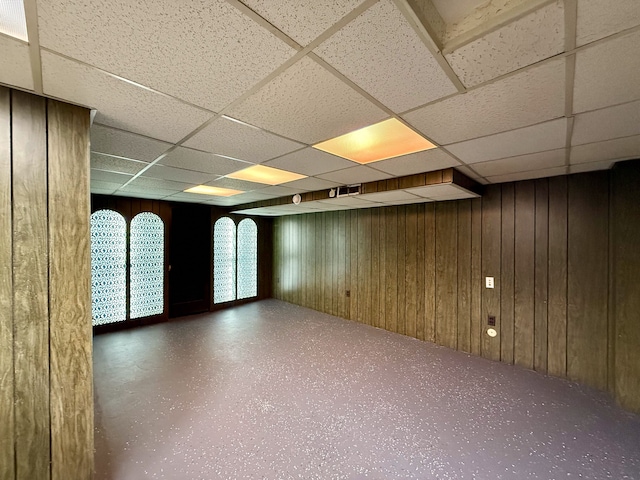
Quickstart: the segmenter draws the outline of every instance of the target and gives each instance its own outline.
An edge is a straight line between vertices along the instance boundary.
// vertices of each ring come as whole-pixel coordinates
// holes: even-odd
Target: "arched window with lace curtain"
[[[236,226],[233,220],[228,217],[223,217],[215,221],[213,235],[213,299],[215,304],[236,300]]]
[[[257,296],[257,273],[258,269],[257,264],[257,226],[254,220],[247,218],[239,222],[237,229],[237,297],[239,299],[244,299]]]
[[[141,212],[132,219],[130,227],[130,318],[132,319],[162,314],[164,310],[164,223],[158,215],[150,212]]]

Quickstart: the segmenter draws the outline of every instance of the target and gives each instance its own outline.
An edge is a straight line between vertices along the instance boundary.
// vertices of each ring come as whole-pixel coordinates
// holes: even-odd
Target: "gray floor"
[[[616,407],[605,394],[558,379],[468,355],[274,300],[267,300],[224,311],[127,331],[100,335],[95,338],[96,454],[96,479],[350,479],[466,479],[587,478],[640,479],[640,416],[629,414]]]

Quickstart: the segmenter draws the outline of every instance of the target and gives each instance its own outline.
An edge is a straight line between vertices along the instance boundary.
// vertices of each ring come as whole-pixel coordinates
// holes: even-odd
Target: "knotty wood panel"
[[[471,352],[471,273],[472,237],[471,233],[472,217],[472,208],[470,199],[458,202],[458,220],[457,243],[458,254],[457,277],[458,282],[457,291],[457,348],[462,351],[467,352]]]
[[[637,190],[640,183],[640,162],[625,162],[614,167],[612,183],[614,193],[612,227],[615,245],[613,251],[613,298],[616,306],[613,318],[615,322],[615,392],[618,401],[623,407],[640,412],[640,324],[639,320],[640,304],[640,296],[638,290],[640,279],[640,206],[637,196]]]
[[[515,324],[514,337],[514,360],[516,364],[532,369],[534,365],[534,306],[535,222],[535,188],[533,180],[524,182],[518,182],[515,186],[515,294],[514,317]]]
[[[500,309],[501,293],[501,274],[500,270],[501,252],[501,188],[499,184],[487,188],[483,197],[482,222],[482,287],[484,287],[484,277],[490,276],[494,277],[494,289],[482,288],[481,343],[481,350],[482,356],[495,360],[500,360],[500,347],[501,325]],[[491,338],[485,333],[489,314],[496,317],[496,329],[498,333],[497,337]]]
[[[549,233],[548,274],[548,373],[555,376],[566,377],[567,307],[567,176],[549,178]]]
[[[416,285],[417,279],[416,265],[417,257],[417,209],[416,205],[407,205],[406,210],[405,224],[406,228],[405,238],[406,242],[405,255],[404,260],[405,266],[405,310],[406,326],[405,334],[415,338],[417,337],[417,319],[416,321],[417,295]]]
[[[436,343],[451,348],[457,348],[457,225],[457,202],[437,202],[436,207]]]
[[[607,324],[608,294],[607,290],[608,266],[608,182],[603,182],[601,173],[589,173],[569,176],[568,195],[568,293],[567,342],[567,370],[569,378],[600,389],[607,389]]]
[[[535,181],[535,247],[534,300],[534,366],[535,370],[546,373],[548,352],[547,344],[548,338],[547,332],[548,322],[548,253],[549,227],[548,223],[549,203],[548,179],[540,179]]]
[[[49,354],[48,294],[47,193],[46,111],[45,99],[12,90],[13,196],[13,275],[15,407],[15,458],[17,478],[50,479]]]
[[[416,337],[421,340],[425,340],[425,326],[426,322],[425,293],[426,288],[425,281],[425,269],[426,265],[425,256],[425,203],[417,204],[416,222],[417,220],[416,259],[416,291],[417,295],[416,306]]]
[[[471,353],[477,355],[481,355],[481,345],[482,331],[483,324],[481,320],[482,314],[482,229],[482,208],[483,202],[482,198],[471,199],[472,207],[472,220],[471,233],[472,237],[471,282]]]
[[[501,305],[500,309],[501,315],[501,360],[506,363],[512,364],[514,360],[514,288],[515,276],[514,265],[515,243],[515,196],[514,183],[502,185],[502,231],[501,254]]]
[[[386,254],[385,258],[387,279],[386,283],[385,302],[386,306],[385,327],[388,331],[398,332],[398,297],[397,293],[398,277],[397,273],[398,257],[397,239],[398,229],[397,216],[398,206],[384,208],[385,226],[385,248]]]
[[[49,260],[50,353],[51,357],[50,385],[51,439],[51,479],[67,480],[72,471],[74,478],[91,478],[93,467],[93,398],[90,262],[89,201],[89,110],[48,100],[48,152]]]
[[[12,300],[13,296],[12,273],[11,174],[11,146],[10,91],[6,88],[0,86],[0,246],[0,311],[0,479],[11,479],[15,478],[14,463],[14,442],[15,434],[14,411],[13,336],[13,313]]]
[[[429,203],[425,205],[425,340],[435,343],[436,339],[436,226],[435,203]]]

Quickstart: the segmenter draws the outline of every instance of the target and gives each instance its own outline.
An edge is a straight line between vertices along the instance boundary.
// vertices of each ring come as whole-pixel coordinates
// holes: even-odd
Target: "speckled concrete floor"
[[[584,478],[640,479],[640,417],[618,409],[605,394],[558,379],[468,355],[274,300],[270,300],[168,323],[95,337],[96,455],[96,479],[397,479],[537,479]]]

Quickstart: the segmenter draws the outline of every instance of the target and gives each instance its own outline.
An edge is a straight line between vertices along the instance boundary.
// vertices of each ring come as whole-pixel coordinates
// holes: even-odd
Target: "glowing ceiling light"
[[[255,165],[250,167],[225,176],[229,178],[248,181],[270,185],[276,185],[304,178],[307,176],[291,172],[274,168],[261,165]]]
[[[225,188],[203,185],[200,185],[184,190],[185,193],[194,193],[208,195],[216,196],[229,197],[237,194],[244,193],[243,191]]]
[[[28,38],[25,13],[23,0],[0,0],[0,33],[2,33],[27,42]]]

